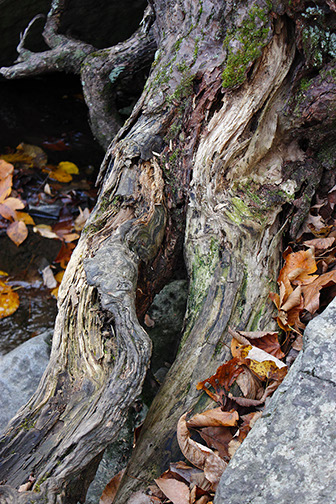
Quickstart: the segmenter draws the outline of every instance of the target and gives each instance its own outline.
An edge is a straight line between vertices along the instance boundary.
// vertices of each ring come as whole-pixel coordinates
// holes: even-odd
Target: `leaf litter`
[[[271,292],[269,296],[277,311],[275,318],[281,331],[240,331],[229,327],[229,333],[232,337],[231,346],[232,359],[220,366],[215,374],[198,383],[196,388],[209,396],[216,404],[214,408],[192,415],[186,413],[179,419],[177,427],[177,441],[186,460],[171,464],[168,470],[155,480],[157,486],[151,485],[145,493],[139,491],[139,496],[148,497],[148,502],[182,504],[196,504],[211,503],[219,480],[226,466],[253,426],[262,415],[266,399],[275,391],[286,375],[289,367],[294,361],[303,344],[303,330],[308,322],[325,308],[336,294],[336,219],[333,215],[336,201],[336,186],[323,198],[318,199],[318,203],[312,207],[301,229],[301,234],[295,243],[283,252],[284,263],[277,280],[279,292]]]
[[[61,245],[59,252],[53,263],[45,267],[41,274],[44,286],[48,289],[52,296],[57,297],[58,289],[65,269],[96,199],[96,191],[81,173],[80,168],[73,162],[66,160],[60,162],[56,165],[48,165],[48,157],[42,148],[37,146],[21,143],[16,149],[0,155],[0,234],[6,233],[9,239],[18,247],[22,245],[30,233],[38,233],[41,237],[59,241]],[[19,305],[19,296],[6,281],[1,280],[0,289],[0,318],[12,315],[17,309]]]

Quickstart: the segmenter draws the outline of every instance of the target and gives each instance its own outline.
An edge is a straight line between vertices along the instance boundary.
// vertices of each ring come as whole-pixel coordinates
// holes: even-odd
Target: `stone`
[[[222,477],[214,500],[214,504],[287,504],[291,503],[304,504],[336,503],[336,470],[334,466],[336,446],[336,298],[322,314],[313,319],[308,325],[304,334],[304,347],[284,380],[271,399],[262,416],[257,422],[230,462]]]
[[[0,432],[4,430],[8,422],[16,413],[20,407],[24,405],[35,391],[39,383],[41,377],[48,363],[50,354],[52,331],[49,330],[33,338],[18,346],[7,354],[0,356],[0,388],[1,392],[0,399]]]

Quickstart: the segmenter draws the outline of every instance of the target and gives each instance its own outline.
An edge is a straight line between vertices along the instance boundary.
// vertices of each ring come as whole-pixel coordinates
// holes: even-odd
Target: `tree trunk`
[[[116,436],[134,399],[139,395],[150,357],[150,340],[140,324],[156,292],[169,280],[183,247],[190,282],[185,327],[178,356],[152,405],[138,443],[120,487],[116,502],[124,504],[135,489],[152,481],[177,454],[175,434],[177,420],[185,411],[202,406],[205,401],[194,385],[212,373],[229,357],[229,324],[242,330],[272,328],[272,309],[267,297],[278,271],[284,234],[287,240],[297,235],[321,179],[323,192],[335,185],[334,175],[329,172],[334,164],[333,144],[335,139],[335,68],[332,44],[336,5],[330,0],[312,8],[308,2],[223,2],[216,0],[172,2],[152,0],[141,51],[145,61],[157,49],[146,85],[133,113],[108,148],[99,178],[101,189],[99,199],[69,264],[61,288],[50,363],[34,396],[9,424],[1,444],[0,495],[5,503],[49,502],[68,503],[84,502],[85,492],[104,448]],[[96,93],[86,92],[91,117],[102,108]],[[31,490],[18,494],[16,490],[31,473],[37,479]],[[86,78],[85,58],[90,65],[97,57],[89,50],[79,67],[85,87]],[[106,53],[106,66],[111,73],[118,51],[113,48]],[[131,61],[133,56],[123,53],[123,61]],[[15,65],[6,76],[15,77]]]

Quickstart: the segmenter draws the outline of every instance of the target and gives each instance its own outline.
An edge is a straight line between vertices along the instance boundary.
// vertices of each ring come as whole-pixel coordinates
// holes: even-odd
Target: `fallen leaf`
[[[18,491],[19,493],[31,490],[36,479],[33,475],[30,475],[27,482],[26,482],[19,486]]]
[[[243,366],[243,372],[237,377],[236,382],[245,398],[256,399],[261,397],[264,391],[264,389],[261,382],[256,375],[252,373],[250,369],[246,366]]]
[[[16,214],[16,219],[23,222],[27,225],[35,225],[35,223],[33,219],[28,213],[24,212],[17,211]]]
[[[280,359],[284,358],[285,354],[282,352],[278,338],[279,335],[278,332],[262,331],[254,331],[252,332],[236,331],[240,334],[247,338],[251,343],[253,340],[253,345]]]
[[[47,162],[47,156],[45,152],[41,148],[37,146],[24,143],[20,143],[17,147],[17,153],[22,156],[22,160],[24,161],[25,157],[29,158],[32,165],[38,168],[41,168],[45,166]]]
[[[12,188],[12,176],[8,176],[0,180],[0,203],[4,203],[2,202],[10,195]]]
[[[47,265],[42,271],[43,284],[48,288],[50,289],[54,289],[57,285],[57,282],[53,274],[53,272],[50,266],[51,265]]]
[[[170,464],[170,470],[169,468],[170,473],[174,475],[174,477],[181,478],[188,483],[190,487],[196,486],[203,489],[204,491],[208,491],[211,487],[211,483],[205,478],[204,472],[200,469],[193,466],[188,465],[182,461]]]
[[[40,224],[33,227],[33,231],[38,234],[45,238],[52,239],[60,239],[58,235],[53,231],[51,226],[50,225]]]
[[[169,479],[163,478],[156,478],[155,482],[163,493],[168,497],[173,504],[189,504],[189,494],[190,496],[189,488],[184,482],[177,480],[173,478]]]
[[[28,234],[28,230],[25,223],[21,221],[16,221],[14,222],[13,222],[7,227],[6,232],[9,238],[18,246],[27,238]]]
[[[16,220],[16,210],[24,209],[25,205],[20,199],[12,197],[8,197],[1,203],[0,204],[0,213],[5,219],[12,220]]]
[[[18,308],[20,303],[18,293],[12,290],[12,288],[6,283],[0,280],[0,319],[4,318],[13,314]]]
[[[287,367],[283,362],[259,348],[251,345],[240,345],[236,340],[231,347],[231,351],[235,353],[234,357],[241,359],[241,363],[247,365],[250,370],[262,380],[266,380],[269,379],[281,381],[287,373]]]
[[[214,489],[217,487],[221,476],[227,464],[209,448],[193,440],[188,429],[186,420],[187,414],[181,416],[178,422],[177,429],[177,438],[179,446],[185,458],[198,468],[203,470],[207,479],[211,482]]]
[[[238,412],[234,410],[224,412],[221,408],[216,408],[207,410],[202,413],[194,414],[187,423],[187,428],[197,428],[215,426],[234,426],[237,424],[239,417]]]
[[[58,170],[60,170],[68,174],[78,174],[79,172],[78,166],[73,163],[68,161],[63,161],[58,164]]]
[[[320,251],[327,250],[334,245],[335,241],[335,237],[329,237],[325,238],[317,238],[310,240],[304,241],[303,244],[304,245],[308,247],[314,247],[315,251]]]
[[[215,402],[220,402],[224,394],[224,390],[228,391],[236,379],[238,375],[243,371],[239,363],[239,360],[234,358],[219,367],[214,375],[201,382],[196,385],[197,390],[204,390]],[[211,385],[216,392],[214,395],[209,389],[206,385]]]
[[[0,159],[0,180],[2,180],[8,177],[8,176],[12,176],[14,171],[14,166],[11,164],[2,159]]]
[[[233,437],[235,430],[229,427],[216,426],[214,427],[207,427],[203,428],[198,431],[200,435],[204,440],[210,449],[211,448],[217,450],[220,457],[228,462],[229,457],[228,448],[229,443]]]
[[[105,487],[99,501],[99,504],[112,504],[120,484],[120,483],[125,471],[125,469],[123,469],[115,475],[109,482]]]
[[[336,269],[321,275],[312,283],[303,287],[302,289],[304,300],[304,308],[308,311],[313,314],[319,309],[320,305],[320,290],[328,286],[336,283]]]
[[[83,212],[79,206],[79,214],[75,220],[74,223],[74,227],[77,232],[79,232],[83,229],[86,222],[90,214],[90,212],[88,208],[85,208]]]
[[[67,173],[60,169],[56,169],[52,170],[42,170],[45,171],[49,174],[49,178],[50,178],[59,182],[66,183],[70,182],[72,179],[72,178],[71,174]]]

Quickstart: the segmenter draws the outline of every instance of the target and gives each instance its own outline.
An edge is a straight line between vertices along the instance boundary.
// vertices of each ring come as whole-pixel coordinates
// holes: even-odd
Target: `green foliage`
[[[247,70],[250,64],[261,55],[261,51],[267,41],[269,29],[266,25],[268,21],[267,16],[268,12],[255,5],[248,13],[248,19],[244,20],[241,26],[234,31],[230,31],[225,38],[224,43],[228,51],[228,54],[225,68],[222,74],[222,84],[224,88],[228,88],[238,86],[244,82]],[[232,41],[236,40],[239,44],[239,49],[232,49]]]

